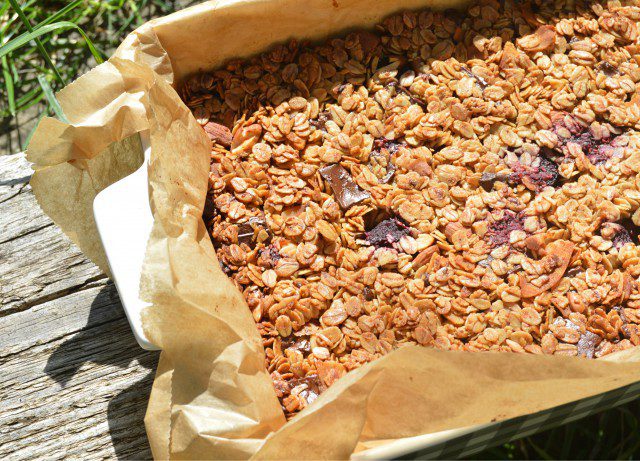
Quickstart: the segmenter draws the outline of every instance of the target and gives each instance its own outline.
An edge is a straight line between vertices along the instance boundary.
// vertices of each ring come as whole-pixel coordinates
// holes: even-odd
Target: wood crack
[[[28,184],[29,183],[25,183],[14,193],[6,197],[0,198],[0,204],[1,204],[17,196],[23,192],[26,188]]]
[[[30,235],[47,228],[53,226],[54,224],[53,222],[49,222],[45,224],[29,230],[23,233],[14,236],[4,240],[0,240],[0,244],[2,244],[10,242],[26,236]]]
[[[106,283],[101,283],[109,280],[106,274],[102,273],[86,279],[83,283],[71,286],[61,290],[39,297],[30,300],[22,304],[1,310],[0,313],[3,317],[8,315],[25,311],[36,306],[56,299],[63,298],[68,295],[82,291],[100,286],[106,286]],[[6,302],[3,298],[1,302]]]

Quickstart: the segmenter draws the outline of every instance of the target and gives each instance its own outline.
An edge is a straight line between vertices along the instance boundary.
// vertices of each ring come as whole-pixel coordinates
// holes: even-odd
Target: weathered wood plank
[[[0,400],[4,409],[0,414],[0,457],[9,456],[14,459],[81,457],[85,459],[103,457],[150,458],[144,429],[143,419],[158,354],[140,349],[132,335],[113,285],[109,284],[101,288],[94,288],[42,304],[33,309],[0,319],[0,367],[3,371],[0,380]]]
[[[33,232],[47,226],[53,226],[53,222],[42,212],[29,185],[27,184],[17,190],[10,199],[0,203],[0,215],[2,218],[0,221],[0,245],[22,236]]]
[[[0,244],[0,312],[8,313],[23,310],[56,297],[91,286],[91,284],[106,280],[106,276],[92,263],[85,258],[80,251],[57,227],[52,225],[4,243]]]
[[[24,154],[20,153],[11,155],[0,155],[0,203],[7,201],[22,190],[27,185],[32,172],[31,168]]]
[[[40,344],[56,340],[74,333],[106,323],[124,318],[124,312],[114,285],[110,282],[103,281],[100,286],[92,287],[71,294],[36,306],[30,309],[7,316],[0,317],[0,365],[5,357],[11,356]],[[26,366],[17,372],[27,375],[38,371]]]
[[[22,154],[0,156],[0,313],[9,313],[19,311],[65,294],[85,288],[106,277],[98,268],[85,258],[77,247],[42,213],[28,184],[31,169]]]
[[[31,171],[23,155],[0,156],[0,403],[0,459],[69,458],[96,459],[149,459],[150,455],[143,420],[158,354],[142,350],[135,342],[114,286],[61,232],[40,210],[28,184]]]

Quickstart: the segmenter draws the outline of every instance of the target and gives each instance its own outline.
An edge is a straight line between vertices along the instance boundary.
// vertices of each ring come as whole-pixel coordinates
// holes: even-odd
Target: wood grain
[[[23,155],[0,156],[0,371],[0,403],[0,459],[66,458],[99,459],[150,459],[150,454],[143,424],[143,419],[158,357],[157,353],[144,351],[135,342],[114,286],[59,230],[40,210],[28,184],[31,171]]]

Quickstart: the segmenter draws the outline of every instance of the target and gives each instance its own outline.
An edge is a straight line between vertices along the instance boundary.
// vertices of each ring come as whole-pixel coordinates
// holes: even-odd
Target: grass
[[[24,126],[33,126],[36,119],[46,114],[63,116],[53,97],[55,92],[110,55],[126,34],[151,17],[164,15],[195,1],[143,0],[76,0],[72,1],[48,0],[0,0],[0,135],[14,133],[4,149],[16,151],[25,147],[30,137]]]
[[[69,2],[28,0],[20,2],[16,0],[3,0],[0,7],[0,130],[17,132],[17,146],[5,147],[9,152],[24,148],[31,136],[22,129],[47,113],[65,119],[53,93],[109,55],[127,33],[149,18],[166,14],[194,1],[130,0],[77,0]],[[472,459],[640,459],[640,400],[630,404],[610,410],[576,422],[487,450],[477,455]]]
[[[612,459],[625,460],[640,459],[640,399],[630,403],[550,430],[497,447],[486,450],[476,455],[472,459],[541,459],[545,460],[562,459]]]

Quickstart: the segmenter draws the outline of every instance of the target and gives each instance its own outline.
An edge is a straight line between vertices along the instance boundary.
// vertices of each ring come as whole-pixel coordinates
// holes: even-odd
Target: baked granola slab
[[[293,41],[254,58],[229,62],[224,68],[191,77],[181,88],[181,95],[212,140],[210,187],[204,217],[224,270],[244,294],[266,347],[266,364],[287,417],[296,414],[345,373],[410,342],[441,349],[571,355],[598,357],[640,344],[640,248],[637,241],[640,222],[640,82],[638,24],[640,9],[635,2],[512,2],[477,2],[465,12],[406,12],[387,18],[375,28],[315,44]]]

